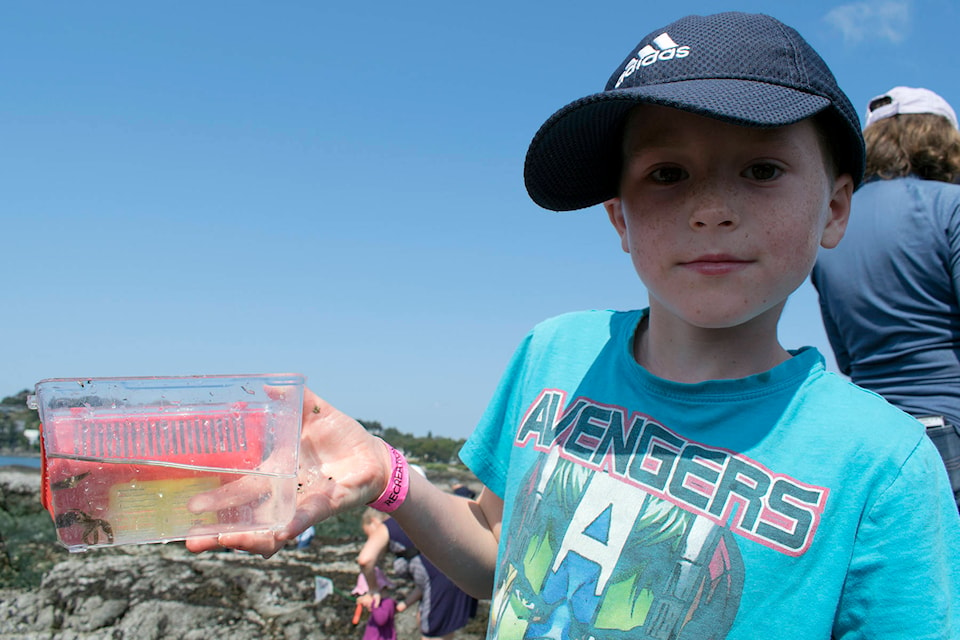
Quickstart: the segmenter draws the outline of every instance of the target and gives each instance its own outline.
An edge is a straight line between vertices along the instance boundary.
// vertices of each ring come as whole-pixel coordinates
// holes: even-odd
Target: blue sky
[[[545,213],[529,201],[522,184],[522,162],[529,139],[547,116],[572,99],[600,90],[614,68],[643,35],[681,16],[674,3],[624,2],[428,2],[5,2],[0,9],[0,202],[3,287],[0,320],[0,395],[10,395],[45,378],[283,372],[307,374],[309,386],[349,414],[414,433],[464,437],[472,430],[516,344],[536,321],[573,309],[645,307],[646,295],[601,208],[570,214]],[[802,3],[688,1],[682,13],[709,13],[730,9],[770,13],[799,30],[826,59],[861,114],[868,99],[895,85],[927,86],[960,106],[955,48],[960,9],[952,0],[905,0],[888,2]],[[806,284],[789,302],[780,330],[785,346],[816,345],[833,365],[812,289]]]

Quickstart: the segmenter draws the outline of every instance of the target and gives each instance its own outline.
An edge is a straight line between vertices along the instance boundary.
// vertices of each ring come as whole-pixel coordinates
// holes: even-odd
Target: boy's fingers
[[[219,487],[191,497],[187,504],[187,509],[194,513],[198,513],[229,508],[248,504],[261,502],[264,495],[269,495],[270,487],[266,480],[260,478],[244,477],[232,482],[230,482]]]
[[[332,409],[330,405],[309,389],[304,389],[303,413],[305,422],[312,415],[319,415],[324,416],[330,413]]]
[[[270,531],[262,532],[223,534],[218,535],[218,541],[221,546],[237,549],[261,555],[265,558],[271,557],[282,546],[282,542],[278,540],[274,533]]]
[[[198,553],[213,550],[220,548],[217,536],[211,536],[207,537],[198,537],[190,538],[185,541],[186,548],[193,553]]]
[[[280,531],[277,534],[277,538],[281,540],[289,540],[294,538],[304,531],[315,522],[323,519],[314,513],[302,508],[298,508],[295,513],[292,520]]]
[[[371,436],[355,421],[339,411],[308,389],[304,389],[303,420],[297,488],[297,506],[292,519],[279,530],[254,534],[222,534],[219,539],[203,538],[190,543],[188,549],[198,552],[223,546],[241,549],[269,557],[287,541],[294,538],[310,526],[336,513],[362,504],[375,497],[386,483],[381,467],[389,468],[389,453],[384,445]],[[193,513],[259,504],[259,499],[270,491],[258,478],[245,477],[214,490],[193,497],[187,505]],[[279,393],[280,389],[273,389],[270,393]]]
[[[263,386],[263,390],[270,399],[275,400],[281,400],[286,398],[287,394],[298,391],[299,387],[298,386],[284,385],[271,385],[265,384]]]

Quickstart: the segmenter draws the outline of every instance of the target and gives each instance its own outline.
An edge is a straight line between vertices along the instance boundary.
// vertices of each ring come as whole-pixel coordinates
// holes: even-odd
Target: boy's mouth
[[[752,261],[738,258],[734,256],[725,254],[711,254],[699,256],[691,260],[679,263],[681,267],[706,275],[722,275],[741,270],[753,262]]]

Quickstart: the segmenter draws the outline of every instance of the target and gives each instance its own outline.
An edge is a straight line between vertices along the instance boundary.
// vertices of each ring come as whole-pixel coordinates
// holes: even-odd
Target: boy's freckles
[[[813,265],[819,245],[831,242],[824,232],[835,225],[831,194],[832,187],[813,123],[809,121],[771,129],[746,128],[663,107],[643,106],[633,111],[626,128],[620,196],[605,203],[612,222],[650,294],[652,305],[660,304],[696,325],[707,327],[732,327],[772,310],[777,314],[787,296],[803,282]]]

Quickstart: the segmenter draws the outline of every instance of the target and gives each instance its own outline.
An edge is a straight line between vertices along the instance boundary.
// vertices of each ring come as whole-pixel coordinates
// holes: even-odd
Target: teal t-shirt
[[[645,311],[619,312],[572,313],[543,322],[530,333],[516,352],[480,424],[460,455],[488,488],[504,499],[504,515],[489,632],[491,639],[548,638],[804,639],[957,638],[960,627],[960,522],[940,458],[918,422],[878,397],[825,370],[820,353],[808,347],[768,372],[741,379],[680,384],[652,376],[632,358],[632,337]]]

